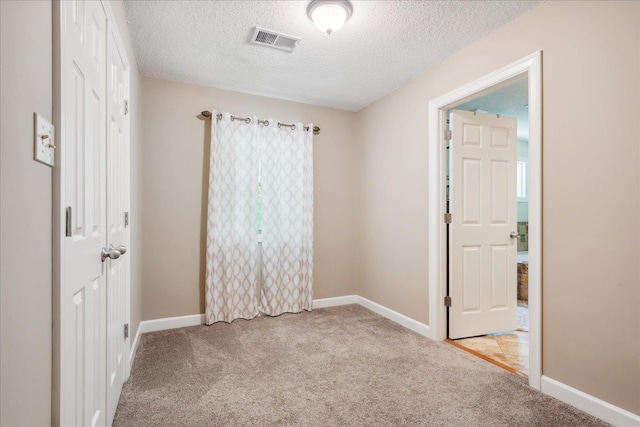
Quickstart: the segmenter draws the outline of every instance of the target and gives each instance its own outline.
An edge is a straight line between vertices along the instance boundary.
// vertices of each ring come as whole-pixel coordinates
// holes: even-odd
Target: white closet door
[[[515,118],[461,111],[452,111],[451,116],[452,129],[450,181],[452,222],[450,226],[450,293],[452,300],[449,312],[449,337],[453,339],[515,329],[517,313],[517,286],[516,269],[517,239],[510,236],[517,231],[516,169],[517,157],[517,122]]]
[[[129,89],[129,66],[116,32],[107,1],[66,0],[57,3],[55,11],[59,11],[59,47],[56,57],[59,61],[59,97],[58,138],[60,155],[55,192],[65,224],[60,232],[58,288],[55,301],[60,307],[56,314],[56,330],[59,334],[59,361],[56,354],[54,376],[55,383],[53,424],[65,426],[106,426],[112,423],[122,386],[128,372],[129,342],[124,332],[129,316],[129,257],[123,249],[121,257],[114,249],[106,259],[102,254],[109,246],[126,247],[129,241],[129,231],[125,223],[125,212],[129,212],[129,127],[126,101]]]
[[[116,260],[111,260],[108,267],[107,318],[107,425],[111,425],[113,420],[126,374],[129,361],[129,340],[125,332],[125,326],[128,322],[129,263],[128,244],[128,230],[125,218],[129,209],[129,149],[127,105],[129,82],[128,65],[126,57],[113,26],[109,25],[107,36],[107,204],[108,244],[120,249],[123,255]]]
[[[91,1],[66,1],[60,3],[61,21],[61,125],[59,143],[62,149],[63,165],[60,174],[61,207],[68,213],[66,237],[61,237],[63,254],[61,263],[60,306],[60,424],[66,426],[104,426],[106,421],[105,406],[105,377],[106,305],[105,266],[101,260],[101,250],[106,244],[105,141],[105,91],[106,15],[101,2]]]

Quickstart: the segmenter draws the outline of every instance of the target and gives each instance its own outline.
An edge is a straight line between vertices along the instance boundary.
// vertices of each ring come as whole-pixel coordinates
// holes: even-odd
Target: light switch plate
[[[37,161],[49,166],[54,166],[55,154],[55,135],[54,126],[42,117],[36,113],[34,113],[34,121],[35,125],[34,134],[34,159]]]

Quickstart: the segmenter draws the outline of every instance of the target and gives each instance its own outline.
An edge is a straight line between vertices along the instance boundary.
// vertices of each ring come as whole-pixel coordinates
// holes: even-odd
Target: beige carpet
[[[124,387],[117,411],[114,426],[368,426],[596,426],[605,424],[576,409],[531,389],[523,379],[448,344],[430,341],[360,306],[352,305],[316,310],[295,315],[287,314],[276,318],[262,317],[249,321],[239,320],[232,323],[192,327],[146,334],[142,336],[130,378]]]

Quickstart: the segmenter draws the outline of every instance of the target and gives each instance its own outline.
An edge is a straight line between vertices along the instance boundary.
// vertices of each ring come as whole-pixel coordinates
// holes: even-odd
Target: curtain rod
[[[249,118],[241,117],[232,115],[231,118],[232,121],[236,120],[240,120],[245,121],[248,125],[252,120]],[[278,122],[278,128],[283,126],[291,128],[293,131],[295,128],[295,124],[289,124]],[[212,118],[212,113],[207,110],[201,112],[201,115],[208,118]],[[313,135],[320,135],[320,128],[317,126],[313,126]],[[265,124],[267,127],[269,124],[268,120],[258,120],[258,124]],[[216,119],[220,120],[222,118],[222,114],[218,114]],[[309,126],[305,126],[303,130],[309,130]]]

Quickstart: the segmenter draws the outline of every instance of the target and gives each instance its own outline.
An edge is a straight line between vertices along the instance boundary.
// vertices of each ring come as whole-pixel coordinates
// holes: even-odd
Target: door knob
[[[118,259],[121,255],[122,253],[112,245],[110,245],[109,249],[103,248],[102,247],[101,257],[103,263],[107,258],[114,259]]]
[[[121,255],[124,255],[127,251],[127,250],[126,246],[122,245],[115,248],[115,249],[120,252]]]
[[[516,239],[520,238],[520,234],[519,234],[516,232],[511,232],[510,234],[510,238],[512,239]]]

